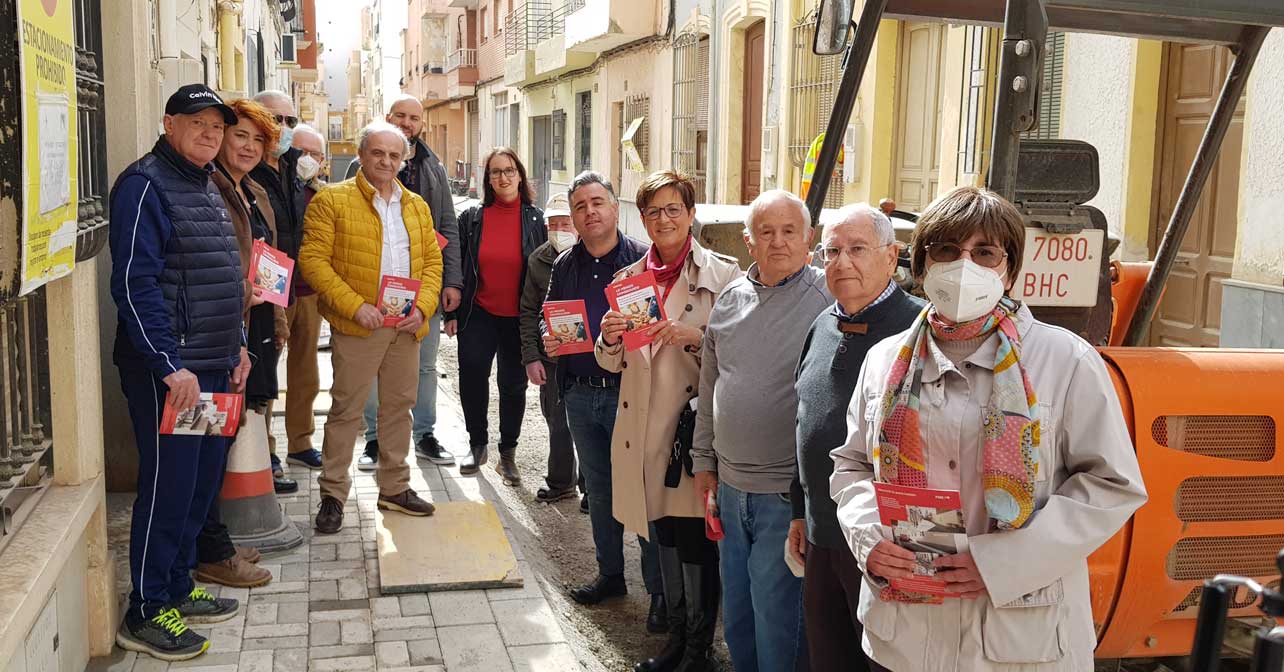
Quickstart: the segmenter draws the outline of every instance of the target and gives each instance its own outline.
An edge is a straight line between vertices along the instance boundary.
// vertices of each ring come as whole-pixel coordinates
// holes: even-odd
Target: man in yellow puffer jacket
[[[326,423],[322,451],[321,504],[314,526],[319,533],[333,534],[342,528],[343,509],[351,484],[349,471],[364,404],[377,377],[379,401],[378,426],[380,453],[376,478],[380,491],[377,507],[418,516],[432,515],[433,507],[409,488],[410,410],[415,401],[418,381],[419,342],[430,329],[425,317],[435,313],[442,282],[442,258],[428,205],[395,178],[410,148],[401,130],[385,122],[374,122],[361,130],[357,147],[362,167],[355,178],[325,188],[314,197],[306,211],[299,262],[304,279],[319,295],[319,312],[332,324],[332,357],[334,373],[331,409]],[[418,294],[408,313],[386,328],[379,295],[384,276],[420,283]]]

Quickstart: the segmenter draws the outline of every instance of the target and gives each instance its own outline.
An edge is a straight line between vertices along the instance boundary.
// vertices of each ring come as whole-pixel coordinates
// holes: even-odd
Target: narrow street
[[[412,487],[433,501],[486,500],[495,504],[526,581],[522,589],[497,589],[383,596],[380,592],[375,539],[375,487],[373,474],[354,470],[354,492],[348,503],[343,532],[332,536],[314,535],[311,525],[320,497],[314,473],[297,465],[284,465],[289,476],[311,486],[278,498],[305,536],[306,544],[285,554],[266,556],[260,564],[274,573],[272,584],[247,590],[208,585],[214,594],[239,599],[244,607],[234,620],[194,630],[211,638],[210,652],[193,660],[171,664],[114,648],[113,657],[93,659],[89,672],[304,672],[411,670],[422,672],[624,670],[662,645],[664,635],[648,635],[644,624],[649,603],[639,575],[637,541],[625,538],[630,596],[594,608],[580,607],[566,597],[566,588],[590,579],[596,570],[588,517],[579,512],[577,498],[551,505],[535,502],[533,493],[543,485],[547,435],[538,404],[537,388],[530,389],[518,460],[523,484],[507,487],[489,463],[477,477],[460,477],[458,467],[437,467],[422,459],[412,465]],[[436,436],[458,456],[468,444],[457,398],[455,339],[444,338],[438,363],[440,379]],[[108,529],[117,564],[117,595],[123,598],[128,590],[128,533],[133,494],[109,494]],[[317,427],[313,443],[320,449],[331,374],[329,352],[321,351],[322,392],[317,401]],[[284,442],[283,418],[274,418],[274,434]],[[491,421],[497,418],[493,382]]]

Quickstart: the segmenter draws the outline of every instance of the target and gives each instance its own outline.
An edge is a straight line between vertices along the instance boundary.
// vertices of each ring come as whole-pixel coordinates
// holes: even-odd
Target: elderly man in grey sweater
[[[803,201],[788,192],[777,190],[762,193],[751,205],[746,220],[745,241],[755,262],[746,276],[728,285],[714,304],[703,341],[700,388],[692,453],[697,495],[705,502],[712,490],[725,536],[720,545],[724,601],[724,635],[736,672],[772,672],[806,669],[806,645],[802,621],[802,583],[785,565],[783,554],[792,516],[789,494],[796,463],[795,419],[798,400],[794,384],[795,371],[810,323],[835,300],[827,289],[822,270],[808,265],[812,232],[809,213]]]

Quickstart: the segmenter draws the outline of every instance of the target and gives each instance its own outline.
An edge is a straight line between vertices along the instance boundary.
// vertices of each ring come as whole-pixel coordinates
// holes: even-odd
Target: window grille
[[[640,117],[645,118],[634,135],[632,140],[642,161],[645,173],[646,166],[650,163],[649,144],[649,130],[651,122],[649,114],[649,107],[650,103],[649,94],[639,94],[625,97],[624,112],[622,120],[626,131],[632,121]]]
[[[674,61],[673,119],[671,159],[673,167],[692,179],[699,201],[704,199],[706,175],[705,154],[709,116],[708,106],[709,74],[709,38],[696,33],[684,33],[676,38],[673,45]]]
[[[551,117],[551,139],[552,145],[550,155],[550,162],[552,170],[565,170],[566,115],[564,110],[553,110]]]
[[[842,74],[842,55],[819,56],[812,52],[818,14],[817,8],[801,18],[792,28],[793,52],[790,83],[791,131],[789,145],[790,159],[797,168],[802,168],[811,145],[817,136],[825,130],[832,111],[837,84]],[[840,183],[831,182],[824,204],[825,207],[841,207],[843,203],[843,191]]]
[[[577,94],[578,125],[576,160],[576,169],[581,172],[591,169],[592,165],[591,143],[592,137],[592,91],[584,91]]]
[[[1022,137],[1028,139],[1057,139],[1060,135],[1060,115],[1061,111],[1065,53],[1065,32],[1052,31],[1047,34],[1043,55],[1043,66],[1038,115],[1038,124],[1034,130],[1024,133]]]
[[[107,213],[106,199],[109,188],[109,179],[106,162],[106,134],[104,108],[104,83],[102,72],[101,0],[78,0],[74,7],[76,43],[76,74],[79,146],[78,167],[79,200],[78,205],[78,232],[76,252],[76,261],[86,261],[101,252],[107,241]]]
[[[956,177],[960,183],[966,182],[964,175],[977,176],[985,170],[985,157],[990,149],[992,129],[990,124],[993,96],[991,81],[997,72],[999,51],[997,30],[978,26],[966,26],[964,39],[965,55],[965,75],[963,79],[959,122],[959,159]]]

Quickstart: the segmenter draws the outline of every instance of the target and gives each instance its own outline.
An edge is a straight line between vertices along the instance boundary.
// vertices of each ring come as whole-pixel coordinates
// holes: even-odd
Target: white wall
[[[1122,238],[1128,137],[1137,41],[1131,38],[1077,33],[1068,33],[1066,41],[1063,98],[1060,138],[1084,140],[1097,149],[1100,159],[1100,191],[1090,203],[1105,214],[1111,231]],[[1138,243],[1125,240],[1125,258],[1131,250]],[[1147,257],[1143,239],[1140,258]]]
[[[1244,128],[1244,149],[1240,173],[1239,230],[1233,276],[1237,279],[1276,286],[1284,285],[1284,237],[1280,233],[1284,228],[1284,132],[1284,59],[1284,32],[1276,30],[1269,34],[1250,77],[1247,93],[1247,109]]]

